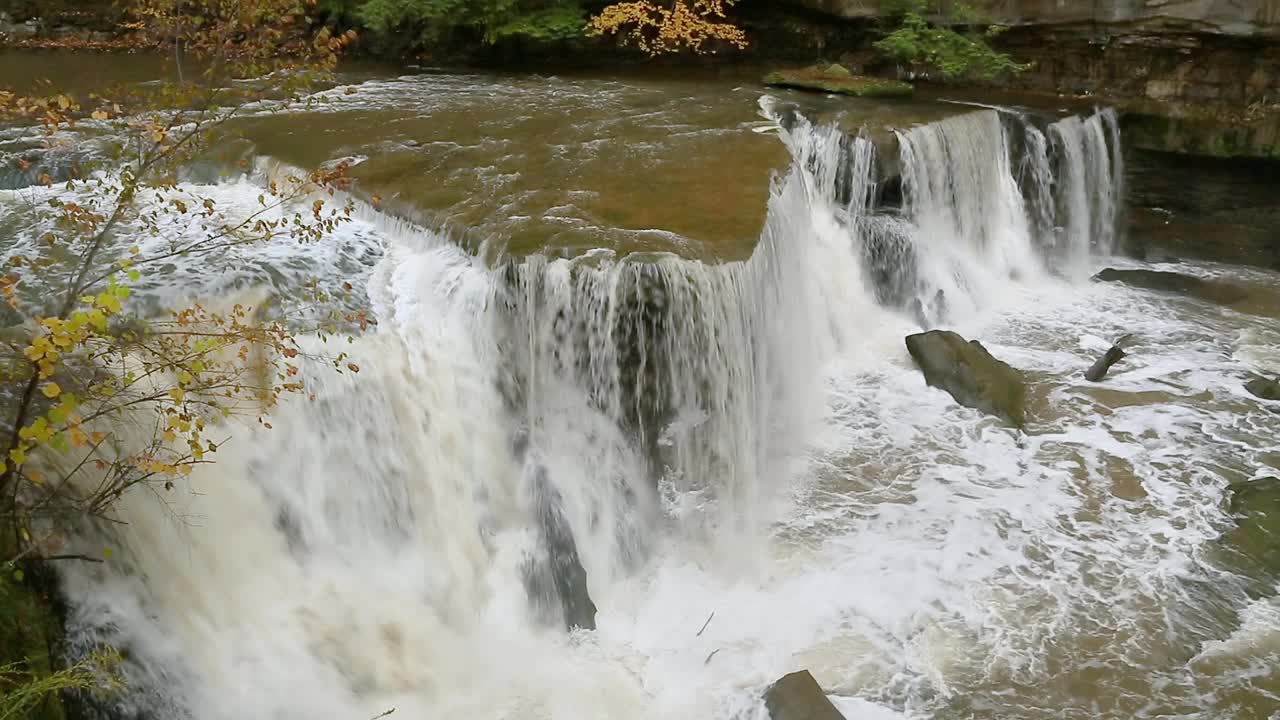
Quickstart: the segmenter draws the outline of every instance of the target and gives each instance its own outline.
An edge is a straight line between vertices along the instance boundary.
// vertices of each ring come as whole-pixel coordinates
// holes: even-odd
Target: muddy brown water
[[[916,615],[928,617],[906,641],[896,628],[864,627],[854,612],[823,641],[795,653],[831,691],[881,701],[908,717],[1271,720],[1280,709],[1280,632],[1266,610],[1244,605],[1232,579],[1199,553],[1232,522],[1220,509],[1228,485],[1248,480],[1263,465],[1280,468],[1275,415],[1238,390],[1241,366],[1278,367],[1280,298],[1274,273],[1201,263],[1174,269],[1227,278],[1249,290],[1237,307],[1110,287],[1024,303],[989,326],[993,350],[1027,371],[1032,384],[1029,436],[1014,439],[922,389],[915,373],[901,366],[866,371],[835,411],[849,413],[854,442],[827,457],[807,492],[804,517],[790,519],[778,530],[782,556],[814,557],[843,532],[863,544],[837,559],[848,582],[902,580],[879,599],[933,593],[962,609],[923,602]],[[602,247],[619,252],[667,251],[694,258],[729,261],[751,255],[765,219],[772,180],[791,160],[760,108],[761,97],[799,106],[814,117],[880,133],[967,110],[943,97],[900,103],[765,91],[754,72],[608,75],[483,74],[355,67],[319,106],[304,112],[249,117],[235,125],[254,153],[304,168],[347,157],[364,194],[487,255],[542,253],[571,255]],[[35,89],[37,76],[79,92],[158,77],[156,57],[0,54],[0,85]],[[1133,355],[1106,385],[1085,384],[1078,376],[1099,349],[1080,347],[1082,326],[1106,339],[1137,331]],[[953,570],[967,559],[1004,552],[1003,565],[978,579]],[[1196,240],[1170,230],[1168,246],[1182,249]],[[1167,210],[1192,222],[1203,222],[1186,206]],[[988,614],[976,621],[962,612],[979,607]],[[937,678],[919,671],[925,655]],[[999,541],[1022,537],[1011,553]]]

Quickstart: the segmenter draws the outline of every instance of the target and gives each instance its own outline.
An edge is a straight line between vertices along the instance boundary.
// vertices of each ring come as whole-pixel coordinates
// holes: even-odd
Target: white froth
[[[197,720],[366,718],[396,707],[394,718],[766,718],[759,693],[781,674],[808,667],[849,718],[1078,718],[1219,713],[1228,691],[1274,653],[1275,603],[1250,604],[1234,629],[1200,614],[1197,585],[1222,578],[1205,555],[1229,520],[1222,509],[1228,485],[1280,444],[1274,417],[1238,389],[1244,369],[1274,363],[1275,332],[1258,319],[1118,286],[1079,282],[1110,247],[1122,175],[1114,116],[1106,112],[1026,133],[1036,186],[1027,200],[1017,181],[1007,117],[987,109],[901,133],[907,204],[899,216],[875,222],[872,143],[802,122],[781,133],[798,162],[776,184],[761,241],[750,261],[715,266],[670,256],[618,259],[606,253],[491,268],[439,237],[363,206],[333,239],[301,248],[283,242],[236,252],[216,280],[179,266],[185,292],[265,279],[282,292],[315,275],[360,281],[381,327],[347,348],[364,369],[357,377],[308,370],[317,401],[286,406],[269,434],[229,426],[236,439],[159,507],[150,494],[133,493],[118,508],[127,532],[84,536],[87,552],[109,541],[119,552],[105,567],[67,566],[67,589],[76,600],[79,648],[101,639],[130,649],[129,679],[146,692],[130,700],[154,712],[172,702]],[[923,323],[958,328],[1030,375],[1032,421],[1024,434],[958,405],[911,368],[901,338]],[[597,631],[567,633],[534,619],[522,575],[540,537],[528,485],[540,470],[557,491],[599,612]],[[251,178],[191,189],[231,211],[252,209],[260,192]],[[1079,377],[1097,354],[1126,332],[1135,336],[1130,355],[1101,386]],[[386,104],[413,87],[384,82],[361,90]],[[1065,176],[1053,178],[1049,145],[1065,153]],[[177,288],[152,287],[161,301]]]

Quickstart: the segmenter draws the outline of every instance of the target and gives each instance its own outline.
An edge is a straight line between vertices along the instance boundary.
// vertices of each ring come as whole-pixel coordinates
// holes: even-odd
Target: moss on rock
[[[1255,396],[1261,399],[1271,401],[1280,401],[1280,379],[1273,379],[1262,377],[1255,377],[1247,381],[1245,385],[1246,390]]]
[[[861,97],[906,97],[912,95],[914,91],[913,85],[903,82],[855,75],[842,65],[831,64],[793,70],[783,70],[772,72],[765,76],[764,83],[770,86],[839,94]]]
[[[1269,594],[1275,590],[1275,581],[1280,580],[1280,478],[1265,476],[1232,486],[1228,509],[1237,525],[1222,537],[1229,551],[1229,562],[1242,576],[1250,579],[1251,590],[1259,594]]]

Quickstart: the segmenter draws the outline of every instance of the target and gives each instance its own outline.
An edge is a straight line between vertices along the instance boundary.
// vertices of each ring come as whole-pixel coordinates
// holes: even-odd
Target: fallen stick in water
[[[713,618],[715,614],[713,610],[708,617],[701,628],[695,636],[699,637],[703,634]]]
[[[1085,372],[1085,378],[1092,382],[1099,382],[1105,377],[1112,366],[1127,356],[1122,346],[1130,339],[1132,335],[1125,335],[1114,343],[1110,349]]]

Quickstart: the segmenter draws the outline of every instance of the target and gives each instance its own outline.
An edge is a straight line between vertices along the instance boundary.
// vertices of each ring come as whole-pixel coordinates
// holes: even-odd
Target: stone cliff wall
[[[1013,26],[1031,25],[1042,26],[1073,24],[1123,24],[1141,26],[1149,30],[1194,31],[1237,36],[1266,36],[1280,38],[1280,0],[968,0],[967,4],[980,10],[996,22]],[[795,4],[828,14],[849,19],[863,19],[879,17],[882,0],[790,0]],[[950,16],[956,0],[940,0],[941,18]]]
[[[1000,84],[1020,91],[1089,98],[1117,106],[1125,112],[1127,130],[1140,147],[1198,155],[1280,158],[1280,0],[968,0],[993,21],[1011,28],[999,40],[1000,47],[1033,66],[1029,71]],[[881,0],[790,0],[792,5],[863,26],[880,15]],[[955,0],[941,0],[941,13],[932,19],[945,23],[951,16]]]

